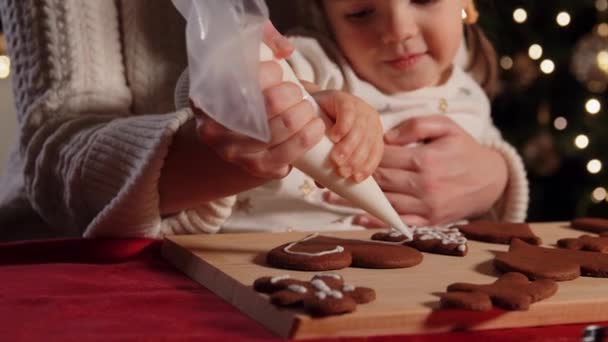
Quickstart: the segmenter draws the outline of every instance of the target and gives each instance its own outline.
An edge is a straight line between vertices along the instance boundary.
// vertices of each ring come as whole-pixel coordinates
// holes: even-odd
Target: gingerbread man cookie
[[[608,236],[608,219],[589,217],[584,218],[579,218],[572,220],[570,224],[572,228],[576,229],[595,233],[604,236]]]
[[[341,269],[349,266],[367,268],[402,268],[415,266],[421,262],[423,257],[419,251],[403,245],[361,240],[345,239],[319,235],[315,233],[297,241],[282,245],[271,250],[266,257],[267,262],[274,267],[288,269],[308,271],[320,271]]]
[[[254,289],[259,292],[270,294],[270,299],[273,304],[282,307],[294,307],[301,306],[313,315],[322,316],[341,314],[355,311],[357,304],[363,304],[375,300],[375,292],[373,289],[364,287],[357,287],[344,283],[343,279],[340,275],[333,273],[323,273],[315,275],[310,281],[302,281],[291,278],[287,275],[272,277],[263,277],[254,281]]]
[[[560,239],[557,243],[559,247],[572,250],[579,250],[597,252],[604,253],[608,253],[608,236],[601,237],[597,237],[588,235],[583,235],[577,238],[568,238]]]
[[[491,309],[493,305],[508,310],[527,310],[530,304],[550,297],[557,292],[558,286],[555,281],[548,279],[529,281],[525,275],[515,272],[510,272],[504,274],[492,284],[483,285],[479,285],[467,283],[456,283],[448,286],[447,293],[441,295],[440,307],[445,308],[459,308],[478,311],[486,311]]]
[[[494,260],[494,265],[500,270],[504,272],[514,271],[523,273],[532,279],[552,279],[558,281],[571,280],[580,276],[601,277],[608,277],[608,255],[595,252],[582,251],[554,248],[548,248],[531,245],[518,239],[514,239],[511,244],[508,252],[504,252],[497,255]]]
[[[518,238],[531,244],[538,245],[542,243],[541,239],[532,232],[529,225],[524,223],[497,222],[485,220],[477,220],[457,227],[468,239],[493,243],[502,244],[509,244],[513,238]]]
[[[443,226],[416,227],[412,229],[413,238],[410,240],[400,232],[392,228],[388,233],[380,232],[373,235],[371,240],[388,241],[386,242],[402,243],[423,252],[457,256],[465,256],[468,250],[467,240],[461,232],[452,225],[447,225]]]

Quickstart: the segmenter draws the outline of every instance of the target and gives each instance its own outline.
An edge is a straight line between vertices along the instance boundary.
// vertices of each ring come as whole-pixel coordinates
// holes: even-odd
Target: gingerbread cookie
[[[443,308],[459,308],[478,311],[486,311],[491,309],[493,305],[508,310],[527,310],[530,304],[550,297],[557,292],[558,287],[555,281],[548,279],[529,281],[525,275],[515,272],[510,272],[504,274],[492,284],[484,285],[479,285],[467,283],[456,283],[448,286],[447,293],[441,295],[440,306]]]
[[[356,267],[385,269],[386,268],[402,268],[415,266],[422,261],[422,255],[418,250],[405,246],[386,243],[349,239],[344,239],[319,235],[315,233],[297,241],[282,245],[271,250],[266,257],[267,262],[274,267],[288,269],[308,271],[336,270],[350,266]]]
[[[404,234],[392,228],[388,233],[380,232],[373,235],[371,240],[377,240],[398,243],[402,243],[423,252],[457,256],[465,256],[468,250],[467,240],[459,230],[451,225],[443,226],[417,227],[412,228],[413,239],[409,240]]]
[[[291,278],[287,275],[272,277],[263,277],[254,281],[254,289],[259,292],[270,294],[270,299],[273,304],[282,307],[294,307],[301,306],[313,315],[322,316],[341,314],[355,311],[357,304],[363,304],[375,300],[375,292],[373,289],[364,287],[357,287],[344,283],[343,279],[340,275],[333,273],[324,273],[315,275],[310,281],[302,281]]]
[[[601,237],[597,237],[588,235],[583,235],[577,238],[568,238],[560,239],[557,243],[559,247],[568,249],[573,250],[580,250],[596,252],[604,253],[608,253],[608,236]]]
[[[531,244],[538,245],[542,243],[541,239],[532,232],[528,224],[524,223],[496,222],[485,220],[479,220],[463,225],[456,226],[468,239],[493,243],[502,244],[509,244],[513,238],[518,238]]]
[[[576,229],[595,233],[601,235],[608,236],[608,219],[588,217],[586,218],[579,218],[572,220],[570,224],[572,228]]]
[[[508,252],[504,252],[497,255],[494,260],[494,265],[500,270],[504,272],[514,271],[523,273],[532,279],[540,279],[544,278],[558,281],[571,280],[580,276],[601,277],[608,277],[608,255],[596,252],[580,251],[533,246],[518,239],[513,239]]]

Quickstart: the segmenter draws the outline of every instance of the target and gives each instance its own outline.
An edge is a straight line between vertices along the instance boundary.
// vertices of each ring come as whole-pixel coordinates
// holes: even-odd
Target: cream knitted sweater
[[[17,213],[42,217],[48,228],[55,227],[51,235],[118,236],[136,236],[157,237],[163,234],[203,232],[214,232],[230,213],[235,199],[226,198],[162,219],[159,213],[158,181],[163,162],[175,133],[192,115],[188,109],[175,109],[173,95],[176,80],[186,64],[184,32],[185,24],[169,0],[100,0],[0,0],[0,9],[13,65],[13,80],[20,132],[19,144],[14,148],[6,173],[0,181],[0,218],[14,217]]]

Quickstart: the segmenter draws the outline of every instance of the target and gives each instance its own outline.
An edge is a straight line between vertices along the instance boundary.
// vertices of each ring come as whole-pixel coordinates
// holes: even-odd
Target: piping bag
[[[262,41],[263,26],[268,19],[268,11],[264,0],[173,0],[174,5],[187,21],[186,32],[190,85],[189,95],[191,100],[209,116],[227,128],[234,131],[265,142],[270,141],[270,133],[264,101],[258,81],[258,66],[260,61],[274,60],[273,52]],[[326,135],[322,140],[295,162],[294,166],[318,182],[404,234],[409,240],[413,237],[409,227],[404,224],[376,182],[371,176],[360,183],[356,183],[338,176],[330,165],[329,155],[334,145]],[[285,60],[275,60],[283,68],[283,79],[299,85],[306,99],[310,101],[318,114],[327,122],[331,122],[323,111],[302,86]]]

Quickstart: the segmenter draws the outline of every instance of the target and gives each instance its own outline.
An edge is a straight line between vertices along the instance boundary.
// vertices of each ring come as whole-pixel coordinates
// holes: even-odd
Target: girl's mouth
[[[405,70],[411,68],[418,63],[418,62],[422,57],[425,53],[417,53],[413,54],[405,55],[385,61],[385,63],[398,70]]]

